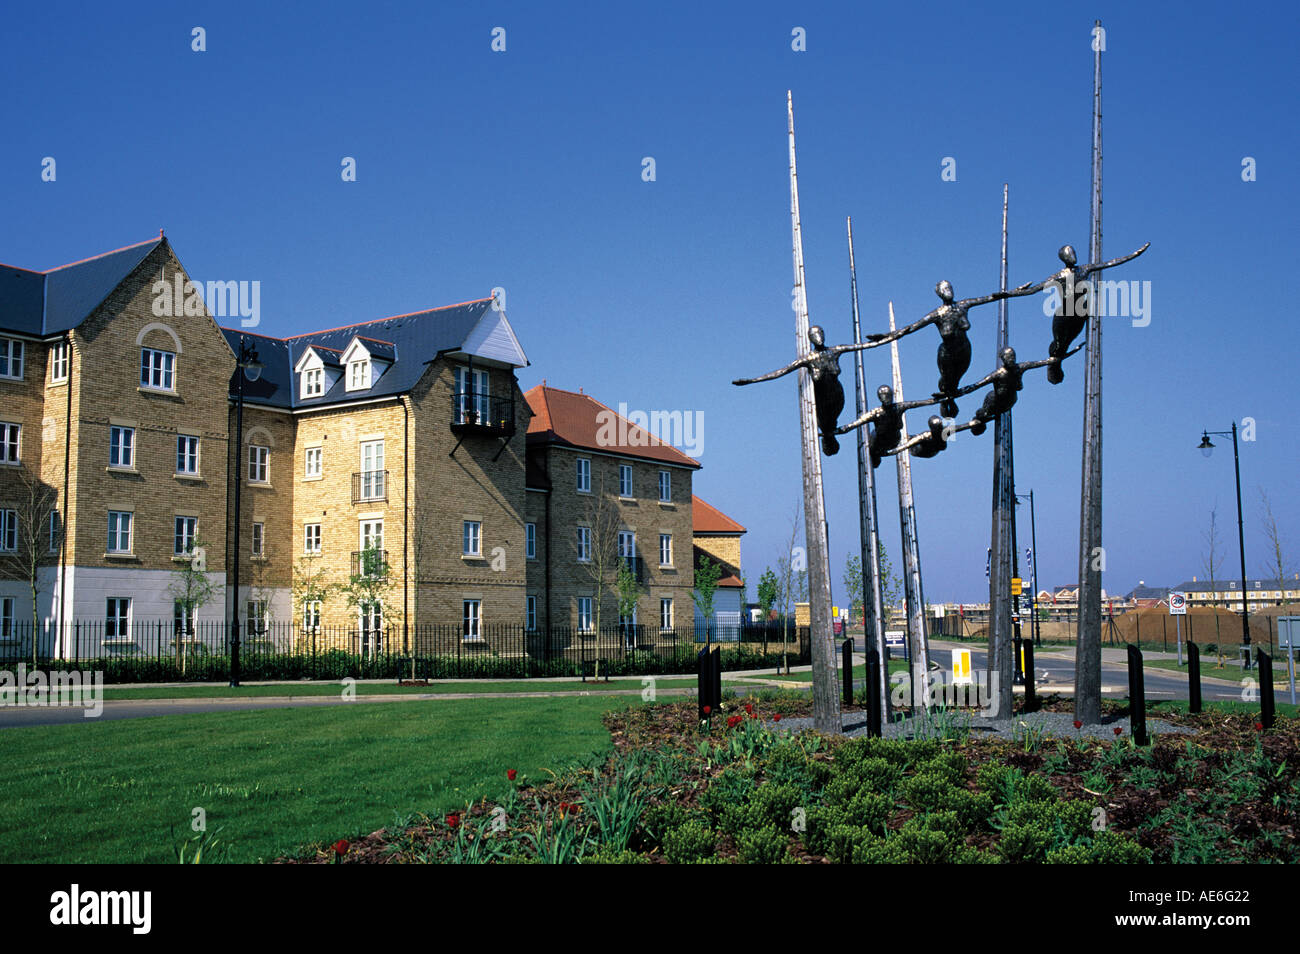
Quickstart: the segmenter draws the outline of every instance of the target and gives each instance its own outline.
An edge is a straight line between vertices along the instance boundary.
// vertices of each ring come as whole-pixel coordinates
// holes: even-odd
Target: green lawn
[[[508,790],[507,768],[535,777],[611,744],[600,717],[606,710],[641,704],[625,697],[472,700],[171,716],[2,730],[8,768],[0,782],[0,862],[129,863],[174,861],[174,844],[189,836],[193,808],[205,809],[209,833],[220,828],[232,861],[268,860],[306,844],[363,835],[417,811],[442,813],[478,798],[500,799]]]
[[[1202,657],[1200,670],[1202,676],[1238,681],[1245,676],[1257,679],[1258,671],[1254,669],[1250,670],[1243,670],[1239,661],[1222,666],[1218,665],[1217,656],[1208,654]],[[1176,659],[1159,659],[1157,660],[1144,660],[1143,667],[1170,670],[1186,674],[1187,666],[1185,662],[1180,666]],[[1275,660],[1273,668],[1275,691],[1289,687],[1288,674],[1285,658],[1280,665]]]
[[[801,671],[795,671],[789,674],[766,676],[762,678],[777,680],[785,682],[801,682],[810,683],[812,679],[811,671],[806,669]],[[907,672],[907,663],[901,659],[891,659],[888,663],[888,671],[891,675],[896,672]],[[853,670],[853,677],[857,682],[866,678],[865,671],[865,665],[856,665]],[[840,678],[841,669],[837,666],[837,679]]]
[[[1207,700],[1203,702],[1203,711],[1221,711],[1225,713],[1238,714],[1259,715],[1260,707],[1258,702],[1249,703],[1236,701]],[[1163,712],[1174,711],[1186,713],[1189,704],[1187,700],[1161,700],[1156,702],[1148,701],[1147,710],[1148,716],[1157,717]],[[1275,712],[1277,716],[1295,717],[1300,714],[1300,705],[1292,705],[1280,700],[1275,700]]]

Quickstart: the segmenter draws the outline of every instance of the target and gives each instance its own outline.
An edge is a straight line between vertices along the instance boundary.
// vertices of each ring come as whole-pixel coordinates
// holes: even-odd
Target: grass
[[[1206,712],[1218,711],[1227,714],[1242,714],[1257,717],[1261,711],[1258,701],[1249,703],[1237,701],[1205,700],[1202,708]],[[1152,701],[1148,700],[1147,709],[1147,717],[1157,717],[1164,713],[1172,712],[1187,713],[1189,704],[1188,700],[1168,700]],[[1296,717],[1300,715],[1300,705],[1293,705],[1279,700],[1274,702],[1276,716]]]
[[[1209,655],[1201,657],[1201,676],[1209,676],[1237,681],[1244,677],[1257,678],[1258,669],[1243,670],[1239,660],[1229,662],[1223,666],[1218,665],[1217,656]],[[1181,665],[1174,659],[1161,659],[1159,660],[1144,660],[1143,667],[1169,670],[1186,673],[1187,669],[1186,661]],[[1275,687],[1289,687],[1287,666],[1285,658],[1273,661],[1273,673]]]
[[[629,705],[627,697],[573,697],[567,698],[449,700],[436,705],[396,702],[387,705],[165,716],[80,725],[16,728],[3,734],[8,767],[0,781],[0,863],[151,863],[175,861],[174,844],[189,837],[193,809],[204,808],[210,834],[218,829],[231,861],[267,860],[309,844],[369,833],[419,811],[441,814],[483,797],[499,800],[508,792],[507,768],[532,776],[611,746],[601,715]]]
[[[762,678],[786,682],[797,682],[810,683],[812,678],[810,669],[785,674],[766,676]],[[890,674],[907,671],[907,663],[900,659],[891,659],[888,663],[888,670]],[[856,665],[853,670],[853,677],[856,683],[866,679],[865,665]],[[837,665],[837,687],[841,676],[841,670]]]

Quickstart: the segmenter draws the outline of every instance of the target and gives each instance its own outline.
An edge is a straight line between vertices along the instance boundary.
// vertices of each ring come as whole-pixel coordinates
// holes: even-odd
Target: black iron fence
[[[534,629],[512,624],[484,624],[469,636],[462,624],[366,627],[357,625],[304,627],[299,622],[242,622],[239,643],[241,680],[376,678],[527,678],[553,676],[655,675],[693,672],[699,648],[706,640],[722,644],[724,668],[732,671],[809,663],[810,643],[807,629],[770,623],[718,628],[679,629],[618,625],[591,632],[569,627]],[[19,664],[40,669],[84,669],[104,671],[105,682],[223,681],[230,675],[230,625],[221,621],[200,621],[183,633],[172,620],[134,621],[125,627],[95,619],[39,628],[34,648],[31,624],[11,620],[0,634],[0,668],[12,671]]]

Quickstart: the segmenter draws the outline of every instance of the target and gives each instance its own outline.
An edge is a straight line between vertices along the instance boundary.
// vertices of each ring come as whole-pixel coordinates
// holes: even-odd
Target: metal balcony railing
[[[515,432],[514,398],[497,397],[483,391],[470,390],[453,392],[451,430],[459,436],[480,435],[499,437],[511,437]]]
[[[378,577],[386,575],[388,568],[388,550],[364,550],[351,552],[351,575],[365,577]]]
[[[387,500],[388,470],[371,470],[373,471],[357,472],[352,474],[352,503],[383,501]]]

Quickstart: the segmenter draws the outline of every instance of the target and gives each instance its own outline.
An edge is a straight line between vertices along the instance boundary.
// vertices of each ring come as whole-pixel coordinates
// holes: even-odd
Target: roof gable
[[[549,387],[542,383],[524,394],[533,415],[528,427],[527,438],[529,444],[555,443],[602,453],[647,459],[683,467],[700,468],[699,462],[622,417],[605,405],[586,394]]]
[[[693,533],[698,534],[704,534],[740,535],[747,532],[744,527],[697,496],[692,496]]]

